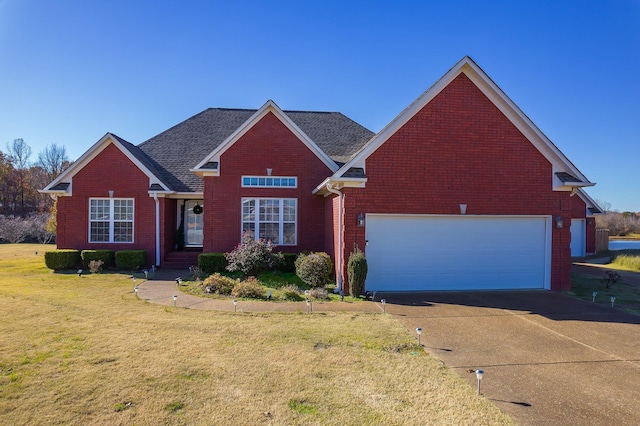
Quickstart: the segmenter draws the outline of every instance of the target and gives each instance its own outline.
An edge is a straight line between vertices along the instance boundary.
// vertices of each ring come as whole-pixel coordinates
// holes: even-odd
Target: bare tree
[[[28,177],[27,170],[29,163],[29,159],[31,155],[31,149],[28,144],[26,144],[22,138],[14,139],[13,143],[7,143],[8,154],[9,160],[17,173],[17,194],[20,199],[21,213],[25,214],[25,193],[28,189]]]
[[[65,146],[59,146],[55,143],[51,143],[42,151],[38,155],[38,160],[37,164],[47,173],[49,180],[52,180],[59,176],[69,164]]]

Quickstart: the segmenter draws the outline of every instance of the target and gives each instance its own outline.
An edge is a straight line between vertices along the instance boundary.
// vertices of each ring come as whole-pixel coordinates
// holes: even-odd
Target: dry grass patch
[[[391,316],[350,313],[309,315],[273,313],[240,314],[186,310],[151,304],[135,298],[128,275],[115,274],[69,275],[52,273],[44,267],[40,245],[0,245],[0,311],[5,316],[0,324],[0,424],[92,424],[103,425],[296,424],[349,425],[374,424],[394,425],[429,424],[512,424],[511,420],[438,362],[414,346],[412,337]]]

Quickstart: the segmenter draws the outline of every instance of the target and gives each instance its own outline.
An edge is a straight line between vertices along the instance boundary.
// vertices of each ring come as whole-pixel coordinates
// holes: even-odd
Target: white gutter
[[[336,258],[336,263],[338,264],[338,268],[339,272],[336,277],[337,281],[337,287],[339,291],[343,290],[343,245],[343,237],[344,233],[343,228],[343,218],[344,198],[344,194],[338,190],[332,188],[332,182],[327,182],[326,187],[327,191],[339,196],[339,213],[338,222],[339,233],[338,240],[338,252]]]
[[[153,192],[153,196],[155,203],[155,238],[156,242],[155,247],[155,265],[160,267],[160,210],[160,206],[158,197],[157,192]]]

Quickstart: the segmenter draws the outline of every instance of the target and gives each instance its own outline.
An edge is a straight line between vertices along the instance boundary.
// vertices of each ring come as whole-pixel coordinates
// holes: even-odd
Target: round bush
[[[215,293],[223,295],[227,295],[231,294],[232,290],[237,283],[236,281],[231,278],[224,276],[218,273],[215,273],[207,278],[203,281],[202,286],[206,292],[211,293]]]
[[[236,283],[230,294],[234,297],[264,299],[266,294],[266,290],[259,282],[255,277],[251,277],[241,282]]]
[[[295,263],[296,267],[296,274],[306,283],[312,287],[320,287],[329,283],[333,267],[331,260],[328,254],[322,252],[320,253],[312,253],[308,255],[301,254],[297,259]]]

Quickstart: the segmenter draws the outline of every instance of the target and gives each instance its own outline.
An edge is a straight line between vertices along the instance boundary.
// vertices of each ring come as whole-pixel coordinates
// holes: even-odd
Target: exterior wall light
[[[357,226],[360,227],[364,227],[365,225],[365,218],[363,213],[361,212],[360,212],[357,217]]]
[[[466,213],[467,208],[467,204],[460,204],[459,206],[461,215],[465,215]]]
[[[108,191],[109,197],[109,198],[113,198],[114,194],[114,190],[110,190]]]
[[[559,215],[558,215],[554,218],[555,222],[556,228],[561,229],[563,228],[563,220],[561,216]]]

